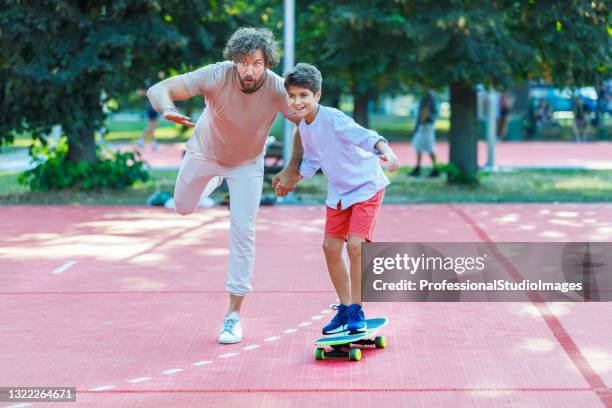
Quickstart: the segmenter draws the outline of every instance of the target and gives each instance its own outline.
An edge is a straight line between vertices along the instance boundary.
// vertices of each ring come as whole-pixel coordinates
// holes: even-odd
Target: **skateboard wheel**
[[[325,349],[323,348],[316,348],[314,351],[314,359],[317,360],[324,360],[325,358]]]
[[[377,336],[375,339],[375,344],[376,348],[381,348],[379,349],[386,348],[387,343],[386,340],[387,339],[383,336]]]
[[[351,348],[349,352],[349,360],[352,361],[359,361],[361,358],[361,350],[358,348]]]

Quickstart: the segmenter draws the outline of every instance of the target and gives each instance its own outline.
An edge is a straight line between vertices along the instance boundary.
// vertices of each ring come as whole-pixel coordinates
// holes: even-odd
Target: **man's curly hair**
[[[223,55],[226,60],[236,61],[241,61],[254,52],[259,49],[263,51],[266,65],[269,69],[279,65],[280,59],[278,45],[274,39],[273,33],[269,29],[263,28],[258,28],[244,27],[237,30],[228,41],[224,50]]]

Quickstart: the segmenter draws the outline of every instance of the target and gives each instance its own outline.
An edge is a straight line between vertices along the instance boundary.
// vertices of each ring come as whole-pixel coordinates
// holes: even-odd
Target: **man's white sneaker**
[[[241,342],[243,335],[239,317],[237,312],[233,311],[231,314],[224,318],[222,327],[220,331],[219,338],[219,343],[224,344],[231,344]]]
[[[199,202],[198,207],[201,208],[210,208],[215,206],[215,201],[209,197],[202,197]]]
[[[175,209],[175,203],[173,198],[169,198],[164,204],[164,207],[170,209]]]

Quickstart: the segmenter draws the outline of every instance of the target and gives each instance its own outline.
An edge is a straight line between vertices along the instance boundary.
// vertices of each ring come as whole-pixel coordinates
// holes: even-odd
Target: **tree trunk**
[[[367,95],[354,95],[354,104],[353,119],[360,125],[367,128],[369,124],[368,110],[368,106],[370,98],[370,96],[366,94]]]
[[[454,183],[468,184],[477,183],[477,175],[478,171],[477,154],[478,135],[477,116],[476,93],[472,86],[462,82],[453,82],[450,87],[451,118],[450,137],[450,156],[449,161],[452,167],[449,171],[448,176],[448,183]]]
[[[67,157],[69,161],[76,163],[83,160],[89,163],[97,162],[95,136],[94,128],[88,128],[86,129],[81,129],[80,134],[74,135],[72,137],[68,136],[68,150]]]

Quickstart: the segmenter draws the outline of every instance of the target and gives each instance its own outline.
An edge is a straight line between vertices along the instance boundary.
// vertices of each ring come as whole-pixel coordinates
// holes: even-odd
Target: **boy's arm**
[[[381,141],[387,142],[386,139],[373,130],[367,129],[359,125],[350,117],[339,111],[335,111],[332,117],[333,119],[333,128],[340,138],[346,142],[357,146],[365,150],[375,154],[379,153],[375,147],[378,142]]]
[[[301,180],[299,171],[304,154],[298,127],[296,127],[294,131],[294,136],[292,156],[287,166],[273,178],[272,184],[278,196],[283,196],[294,190],[297,184]]]
[[[301,164],[298,170],[299,180],[306,178],[311,178],[321,167],[320,161],[317,157],[306,154],[304,154]]]
[[[346,141],[374,154],[378,155],[382,160],[387,162],[391,172],[396,171],[399,166],[399,162],[398,158],[389,145],[386,139],[374,131],[365,128],[356,123],[352,118],[342,114],[335,127],[336,132]]]

